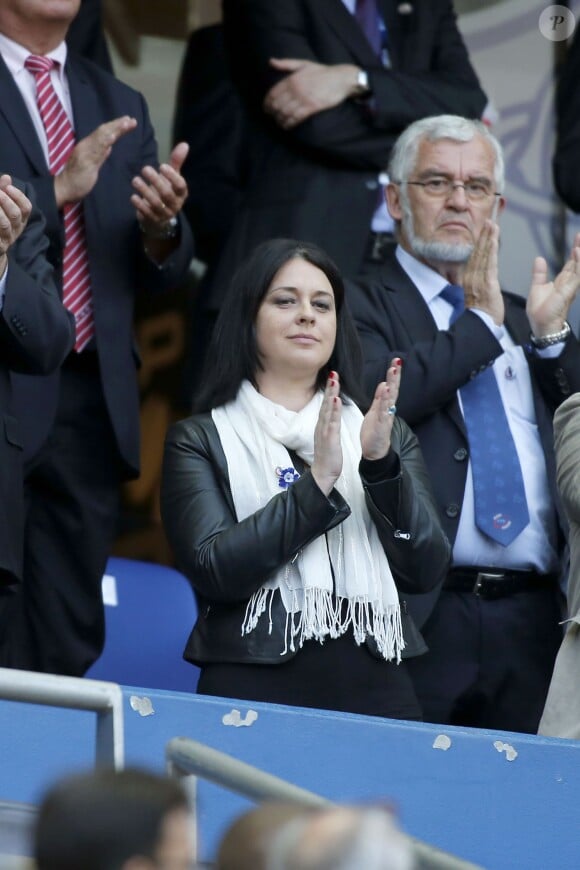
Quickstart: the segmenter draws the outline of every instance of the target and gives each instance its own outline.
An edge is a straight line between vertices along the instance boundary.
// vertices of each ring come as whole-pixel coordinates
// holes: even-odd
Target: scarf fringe
[[[396,660],[397,664],[401,662],[401,653],[405,646],[399,605],[390,605],[381,613],[368,598],[347,599],[343,598],[333,599],[332,592],[310,587],[301,592],[302,610],[298,606],[298,596],[294,594],[294,607],[287,612],[285,631],[285,646],[282,655],[302,647],[306,640],[315,640],[322,644],[329,637],[334,640],[352,627],[355,642],[360,646],[369,637],[373,638],[382,657],[388,661]],[[255,629],[260,618],[268,608],[269,617],[269,634],[272,634],[272,605],[275,589],[262,588],[253,593],[248,603],[241,629],[242,637]],[[347,606],[345,616],[341,616],[345,602]]]

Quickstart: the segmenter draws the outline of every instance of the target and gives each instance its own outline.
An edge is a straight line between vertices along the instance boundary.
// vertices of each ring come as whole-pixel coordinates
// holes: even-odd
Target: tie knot
[[[31,55],[26,58],[24,66],[35,75],[45,73],[49,73],[56,64],[56,61],[48,57]]]
[[[460,285],[448,284],[439,294],[445,301],[452,305],[455,315],[458,316],[465,310],[464,290]]]

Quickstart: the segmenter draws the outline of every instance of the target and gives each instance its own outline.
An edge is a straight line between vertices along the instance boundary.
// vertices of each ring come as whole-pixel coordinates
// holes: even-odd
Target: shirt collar
[[[32,53],[28,49],[3,34],[0,33],[0,52],[9,70],[14,77],[21,73],[24,69],[24,65],[26,58]],[[64,68],[67,56],[67,43],[63,41],[53,50],[44,55],[56,61],[59,63],[58,74],[62,79],[64,76]]]
[[[444,277],[430,267],[421,262],[399,245],[397,245],[395,255],[399,263],[420,292],[428,305],[434,300],[449,283]]]

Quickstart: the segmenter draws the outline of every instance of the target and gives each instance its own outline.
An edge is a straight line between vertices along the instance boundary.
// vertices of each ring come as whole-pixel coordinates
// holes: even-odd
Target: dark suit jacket
[[[556,118],[556,145],[553,160],[553,171],[555,187],[559,195],[566,205],[575,212],[580,212],[580,184],[579,161],[580,131],[580,29],[577,29],[558,77],[555,100]]]
[[[450,112],[474,118],[480,117],[486,102],[457,27],[450,0],[415,0],[411,16],[400,15],[394,0],[378,0],[387,26],[392,69],[384,70],[355,20],[339,0],[224,0],[224,27],[232,77],[240,92],[251,121],[249,149],[252,163],[246,194],[217,273],[207,306],[217,309],[236,265],[262,240],[278,235],[317,242],[333,257],[344,274],[356,274],[364,256],[372,215],[379,198],[377,174],[385,168],[394,140],[408,124],[424,116]],[[302,58],[327,64],[352,63],[368,71],[373,93],[372,102],[348,99],[335,108],[319,113],[289,132],[281,129],[260,108],[266,92],[281,76],[267,64],[271,56]]]
[[[109,72],[113,73],[112,63],[104,31],[103,12],[103,5],[102,0],[81,0],[79,11],[69,27],[66,40],[69,48],[77,54],[93,61]]]
[[[369,396],[384,377],[388,361],[398,354],[403,360],[401,391],[397,404],[399,413],[409,424],[417,436],[429,471],[446,533],[452,544],[457,534],[468,466],[468,445],[466,431],[456,395],[458,389],[481,370],[491,364],[503,352],[501,346],[478,315],[465,311],[449,331],[439,331],[425,301],[393,255],[386,263],[379,280],[348,284],[347,297],[362,342],[365,365],[365,387]],[[552,426],[554,409],[571,393],[580,390],[580,346],[574,337],[570,336],[560,357],[553,359],[541,359],[528,348],[530,330],[523,297],[505,293],[506,325],[513,339],[525,348],[531,376],[536,417],[547,465],[552,497],[557,505]],[[420,626],[434,601],[432,597],[423,601],[416,601],[414,613]]]
[[[139,464],[138,399],[136,368],[138,357],[132,330],[135,293],[145,290],[163,290],[175,285],[186,270],[193,252],[190,230],[185,220],[180,219],[181,242],[161,270],[145,256],[134,209],[130,201],[132,179],[145,164],[158,165],[156,144],[146,105],[142,96],[90,62],[70,54],[66,67],[73,109],[77,140],[85,137],[100,124],[126,114],[137,118],[138,128],[119,140],[101,170],[96,185],[84,201],[84,213],[89,254],[97,344],[105,397],[121,458],[128,474],[137,474]],[[50,243],[48,258],[56,270],[60,287],[64,234],[62,221],[56,205],[53,181],[30,117],[11,75],[0,57],[0,166],[31,182],[46,220]],[[18,411],[23,421],[26,452],[30,454],[39,447],[49,431],[55,412],[58,393],[58,374],[46,379],[18,379]]]
[[[191,147],[183,166],[182,172],[188,183],[189,193],[184,210],[195,235],[196,256],[211,267],[219,256],[238,209],[245,180],[244,114],[239,96],[230,78],[225,51],[222,25],[216,24],[194,30],[189,37],[178,83],[173,130],[173,142],[186,141]]]
[[[24,232],[9,252],[4,301],[0,313],[0,511],[0,583],[21,578],[23,541],[23,505],[22,444],[17,421],[13,412],[9,370],[39,374],[49,372],[59,366],[74,343],[74,320],[60,302],[53,280],[52,270],[46,259],[47,239],[44,233],[44,221],[38,209],[34,208]],[[25,186],[25,191],[31,199],[33,192]]]

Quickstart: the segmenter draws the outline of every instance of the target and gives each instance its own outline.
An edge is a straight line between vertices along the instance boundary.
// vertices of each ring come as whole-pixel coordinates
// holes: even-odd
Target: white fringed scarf
[[[292,651],[310,638],[323,642],[326,637],[337,638],[351,626],[358,645],[368,636],[373,637],[382,656],[387,660],[396,659],[399,663],[404,646],[398,595],[389,564],[368,511],[358,469],[361,456],[360,437],[362,414],[354,404],[344,404],[342,411],[341,440],[344,468],[335,486],[351,508],[351,515],[335,528],[311,542],[254,593],[248,603],[241,634],[251,632],[271,602],[275,590],[279,590],[287,613],[286,642]],[[212,414],[227,461],[230,485],[238,522],[254,513],[281,491],[277,470],[293,467],[288,449],[294,450],[309,466],[313,461],[313,436],[323,396],[319,391],[301,412],[290,411],[260,395],[248,381],[244,381],[234,401],[213,410]]]

